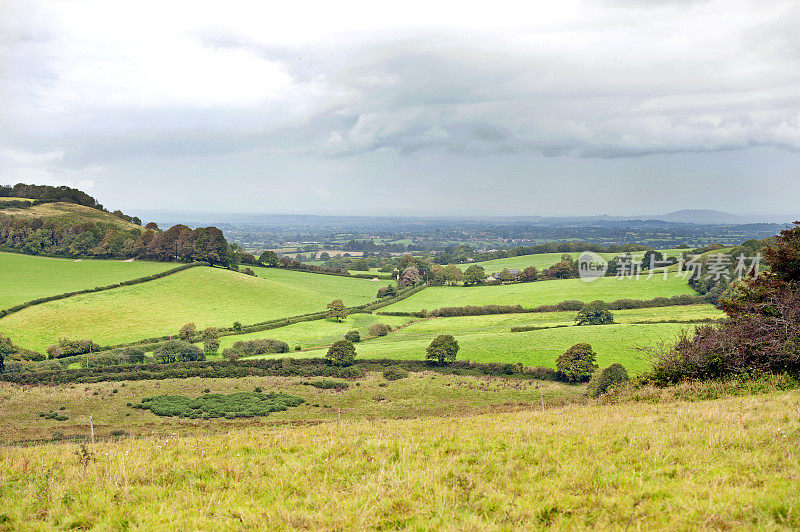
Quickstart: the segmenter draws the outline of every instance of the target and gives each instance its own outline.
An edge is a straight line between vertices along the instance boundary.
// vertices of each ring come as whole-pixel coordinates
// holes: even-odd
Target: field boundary
[[[132,279],[109,285],[48,296],[32,300],[10,307],[6,309],[0,310],[0,318],[4,317],[22,310],[29,307],[53,301],[65,299],[73,296],[100,292],[117,288],[139,284],[162,278],[198,266],[211,266],[207,263],[203,262],[196,262],[192,263],[184,264],[159,273]]]

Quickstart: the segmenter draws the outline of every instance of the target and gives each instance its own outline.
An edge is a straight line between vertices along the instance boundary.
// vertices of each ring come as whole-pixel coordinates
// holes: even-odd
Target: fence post
[[[91,440],[92,444],[96,443],[95,442],[93,426],[93,420],[91,414],[90,417],[90,422]]]

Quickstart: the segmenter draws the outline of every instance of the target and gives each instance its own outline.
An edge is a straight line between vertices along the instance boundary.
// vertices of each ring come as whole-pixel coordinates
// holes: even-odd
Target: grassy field
[[[540,403],[540,390],[547,404],[559,404],[581,397],[585,387],[525,379],[447,375],[427,371],[410,373],[407,378],[388,382],[380,373],[368,373],[364,378],[348,381],[349,387],[342,391],[320,389],[299,383],[306,381],[317,381],[321,378],[285,377],[257,377],[212,379],[192,378],[49,386],[22,387],[0,382],[0,415],[4,421],[0,431],[0,442],[50,439],[56,431],[68,437],[88,435],[88,418],[92,415],[96,436],[107,437],[115,430],[123,430],[132,435],[161,434],[196,434],[198,430],[208,433],[257,426],[292,423],[316,423],[336,421],[339,409],[344,420],[407,417],[437,416],[498,411],[522,403]],[[211,393],[230,393],[253,390],[257,387],[302,397],[306,402],[301,406],[260,418],[194,420],[157,416],[149,411],[130,407],[127,403],[138,404],[143,398],[158,395],[201,396],[207,388]],[[52,410],[67,416],[69,420],[61,421],[39,417],[39,412]]]
[[[384,311],[420,311],[424,309],[431,310],[443,307],[496,304],[501,305],[512,305],[519,304],[525,307],[534,307],[545,304],[553,304],[566,300],[578,300],[587,302],[598,299],[608,301],[625,298],[638,299],[649,299],[661,296],[669,296],[683,294],[696,294],[685,280],[672,274],[665,281],[660,275],[647,280],[646,274],[638,279],[622,279],[614,277],[600,278],[592,282],[585,282],[580,279],[555,280],[495,286],[457,287],[446,286],[440,287],[431,287],[387,307]]]
[[[229,347],[237,341],[243,341],[262,338],[273,338],[287,342],[293,350],[297,344],[304,348],[329,344],[343,338],[344,334],[352,330],[358,330],[362,338],[367,336],[369,327],[376,323],[384,323],[392,327],[398,327],[413,320],[415,318],[383,316],[368,314],[352,314],[338,323],[333,319],[318,320],[298,323],[270,330],[240,335],[221,337],[221,350]]]
[[[575,405],[558,408],[450,418],[345,421],[310,427],[255,427],[226,434],[144,439],[87,445],[87,459],[81,462],[75,444],[0,449],[0,512],[7,528],[195,529],[300,528],[320,530],[363,529],[530,529],[548,527],[563,529],[795,529],[800,527],[800,508],[797,503],[800,394],[794,391],[709,401],[665,404]]]
[[[104,223],[125,230],[141,228],[132,223],[117,217],[110,213],[82,205],[62,202],[55,202],[36,205],[24,208],[0,208],[0,213],[26,218],[34,217],[41,218],[56,218],[64,222],[77,224],[89,222]]]
[[[648,321],[718,319],[725,315],[710,305],[685,306],[617,311],[613,314],[618,324],[612,325],[579,327],[574,325],[575,312],[531,314],[514,314],[428,319],[416,321],[404,328],[385,337],[363,341],[356,345],[359,358],[424,359],[426,346],[439,334],[453,334],[460,344],[459,358],[480,362],[522,363],[527,366],[539,366],[554,367],[557,356],[576,343],[590,343],[598,355],[597,362],[602,368],[619,361],[631,372],[637,373],[649,369],[651,362],[648,354],[640,349],[675,341],[682,330],[692,329],[695,325],[684,323],[638,323]],[[289,342],[293,335],[282,331],[288,327],[248,335],[254,337],[269,337]],[[291,354],[300,357],[323,357],[327,351],[323,348]],[[524,332],[511,332],[510,328],[530,325],[550,328]],[[237,337],[223,339],[231,344]],[[281,357],[287,355],[264,355],[264,357]],[[310,333],[312,325],[319,322],[307,323]]]
[[[174,268],[177,264],[141,261],[129,262],[110,260],[85,260],[59,259],[0,252],[0,308],[7,308],[33,299],[102,286],[150,275]]]
[[[253,277],[227,270],[198,267],[145,283],[38,305],[0,319],[0,332],[11,337],[14,342],[29,349],[42,350],[62,337],[92,339],[98,343],[106,345],[135,341],[144,338],[173,334],[185,323],[194,321],[199,328],[210,326],[231,326],[235,320],[246,324],[323,310],[332,299],[342,299],[347,306],[370,302],[377,291],[376,283],[366,280],[263,268],[258,269],[259,277]]]
[[[487,273],[498,272],[505,268],[510,269],[523,269],[529,266],[534,266],[540,270],[547,268],[560,261],[563,253],[545,253],[541,254],[527,255],[456,265],[464,271],[471,265],[478,265],[483,267]],[[665,249],[660,251],[664,254],[664,258],[672,256],[679,257],[681,252],[686,252],[691,250],[681,249]],[[616,253],[601,253],[600,255],[608,261],[619,254]],[[633,252],[632,256],[640,259],[644,254],[644,252]],[[568,253],[576,260],[582,253],[579,252]]]

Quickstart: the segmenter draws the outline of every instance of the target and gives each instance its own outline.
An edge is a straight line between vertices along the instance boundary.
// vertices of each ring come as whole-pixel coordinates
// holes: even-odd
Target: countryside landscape
[[[721,48],[686,54],[699,22],[741,44],[768,29],[797,45],[789,3],[737,5],[730,20],[717,2],[610,6],[580,2],[541,11],[510,3],[502,17],[471,6],[414,6],[392,18],[376,7],[313,4],[327,24],[309,21],[306,6],[268,16],[263,7],[246,3],[223,10],[197,4],[196,11],[119,6],[10,5],[9,41],[0,41],[0,78],[13,103],[0,125],[0,530],[267,530],[800,529],[800,203],[797,117],[783,115],[798,71],[777,45],[741,64]],[[608,65],[640,88],[628,90],[598,68],[612,50],[621,62]],[[665,88],[663,64],[697,89]],[[145,47],[132,32],[153,23],[153,41]],[[649,29],[660,44],[617,24],[621,20]],[[506,28],[502,40],[486,39],[487,27]],[[573,76],[587,84],[579,96],[566,80]],[[712,58],[723,74],[705,72]],[[641,59],[637,45],[654,54]]]

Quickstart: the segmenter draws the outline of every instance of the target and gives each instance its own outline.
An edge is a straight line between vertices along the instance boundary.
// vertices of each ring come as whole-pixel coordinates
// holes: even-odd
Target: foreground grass
[[[522,529],[540,527],[685,529],[708,528],[796,528],[800,526],[797,487],[800,480],[800,456],[798,452],[800,396],[796,391],[694,403],[589,405],[458,418],[347,422],[309,427],[254,428],[223,435],[137,440],[88,445],[89,456],[82,465],[74,445],[0,449],[0,510],[8,527],[226,529],[264,528],[357,529],[395,528]]]
[[[127,262],[116,260],[87,260],[59,259],[0,252],[0,310],[38,298],[103,286],[150,275],[174,268],[177,264],[141,261]]]
[[[105,345],[136,341],[141,339],[177,333],[182,324],[193,322],[200,328],[211,326],[231,326],[235,320],[245,324],[323,310],[332,299],[342,299],[346,305],[357,305],[371,301],[377,290],[376,284],[367,280],[262,268],[258,273],[264,277],[254,277],[226,270],[198,266],[161,279],[137,285],[84,295],[34,306],[0,320],[0,332],[12,338],[15,343],[27,348],[42,351],[62,337],[92,339],[96,342]]]
[[[93,418],[95,433],[98,437],[109,437],[114,430],[134,435],[163,434],[191,434],[227,431],[244,427],[291,423],[321,423],[335,421],[339,412],[344,420],[457,415],[498,411],[521,404],[539,405],[542,396],[546,404],[559,404],[582,397],[584,387],[514,378],[445,375],[427,371],[411,374],[402,380],[388,381],[379,373],[368,373],[365,378],[347,381],[349,387],[343,391],[325,390],[302,384],[307,381],[318,381],[322,378],[286,377],[258,377],[210,379],[197,378],[111,382],[49,386],[22,386],[0,383],[0,443],[51,439],[56,432],[68,437],[89,437],[89,415]],[[281,392],[305,398],[305,404],[263,418],[194,420],[156,416],[149,411],[132,408],[127,405],[140,403],[143,398],[164,395],[202,396],[205,392],[227,394],[253,390],[257,387],[267,392]],[[54,411],[70,419],[62,421],[40,417],[38,413]]]
[[[472,305],[521,305],[525,307],[534,307],[545,304],[553,304],[567,300],[578,300],[586,302],[596,300],[610,301],[623,298],[638,299],[649,299],[684,294],[696,295],[685,280],[672,274],[665,281],[660,275],[647,280],[646,274],[639,279],[622,279],[614,277],[601,278],[589,283],[576,279],[544,281],[495,286],[457,287],[430,287],[405,299],[386,307],[385,311],[411,311],[432,310],[437,308]]]

